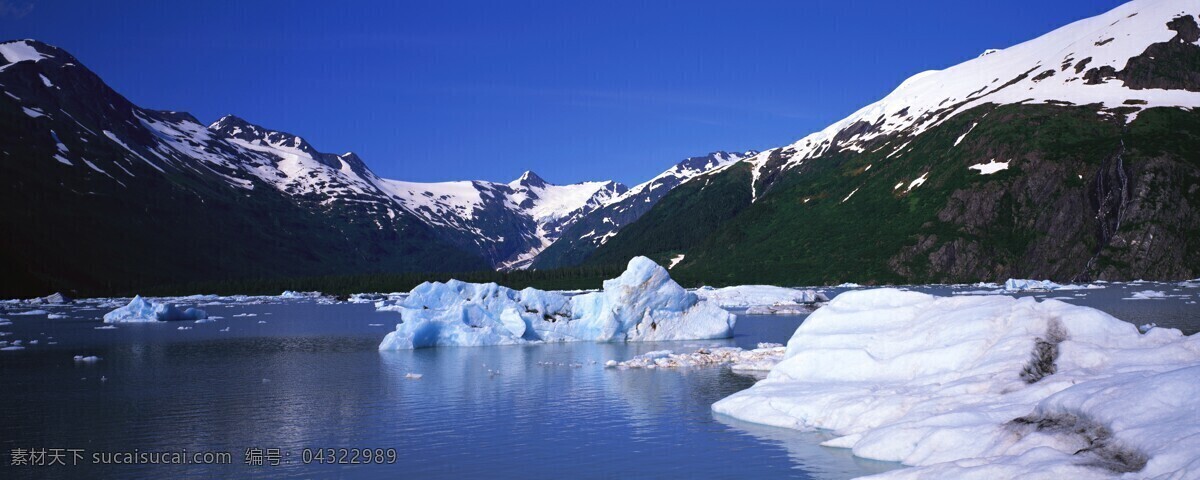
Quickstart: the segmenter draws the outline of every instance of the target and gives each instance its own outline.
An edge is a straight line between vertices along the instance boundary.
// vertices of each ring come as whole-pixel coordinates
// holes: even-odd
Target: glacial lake
[[[895,469],[900,465],[855,458],[846,450],[818,446],[828,435],[746,424],[712,414],[710,404],[755,382],[723,367],[644,370],[603,368],[606,360],[624,360],[652,350],[690,351],[705,345],[731,345],[752,348],[759,342],[785,343],[805,316],[739,316],[735,338],[729,340],[616,344],[581,343],[378,352],[377,344],[396,322],[397,313],[375,312],[373,305],[273,299],[265,303],[204,305],[210,315],[224,317],[208,323],[123,324],[114,329],[97,329],[105,309],[89,303],[62,306],[5,306],[0,315],[13,323],[0,327],[4,341],[22,340],[25,350],[0,352],[0,428],[1,478],[154,478],[201,477],[298,478],[321,477],[477,478],[513,477],[540,478],[848,478]],[[1135,324],[1155,323],[1193,333],[1200,329],[1199,288],[1168,284],[1112,284],[1103,289],[1025,293],[1095,307]],[[231,465],[93,465],[93,455],[102,452],[229,452]],[[395,449],[394,463],[379,465],[322,465],[310,451],[329,449]],[[13,449],[80,449],[84,458],[69,466],[11,466]],[[278,451],[280,465],[246,466],[247,448]],[[911,288],[946,295],[979,289],[928,286]],[[1125,300],[1144,290],[1164,293],[1165,299]],[[18,314],[36,308],[65,318]],[[102,357],[95,363],[74,361],[75,355]]]

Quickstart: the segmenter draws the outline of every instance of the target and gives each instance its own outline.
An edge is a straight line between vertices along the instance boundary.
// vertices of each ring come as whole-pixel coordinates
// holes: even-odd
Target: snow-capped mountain
[[[358,156],[350,152],[338,155],[319,152],[301,137],[260,127],[234,116],[225,116],[209,126],[210,131],[239,147],[273,157],[275,161],[253,165],[249,172],[287,194],[300,197],[315,197],[322,205],[350,200],[374,206],[370,214],[394,217],[402,210],[419,218],[450,242],[465,250],[479,252],[493,267],[510,268],[518,266],[556,240],[566,223],[625,191],[625,186],[611,181],[556,185],[548,183],[531,171],[512,182],[464,181],[423,183],[381,178],[369,169]]]
[[[467,181],[432,183],[420,183],[381,179],[376,184],[393,199],[431,225],[457,232],[464,241],[472,243],[484,251],[494,267],[506,269],[522,268],[538,253],[559,238],[564,227],[574,220],[624,192],[627,188],[622,184],[610,181],[557,185],[548,183],[532,172],[527,171],[518,179],[508,183],[498,183],[483,181]]]
[[[546,248],[533,259],[531,266],[538,269],[547,269],[575,265],[586,259],[593,251],[615,235],[626,225],[635,221],[648,211],[672,189],[697,176],[752,156],[758,153],[750,151],[742,153],[714,152],[706,156],[687,158],[651,179],[630,189],[623,194],[613,197],[599,206],[574,220],[558,241]]]
[[[453,246],[417,217],[395,206],[352,173],[365,168],[351,156],[316,155],[302,142],[280,143],[272,149],[245,139],[237,141],[210,129],[186,113],[143,109],[121,96],[66,51],[32,40],[0,43],[0,172],[5,184],[0,190],[0,232],[0,257],[8,267],[0,288],[11,294],[62,288],[112,290],[145,285],[250,278],[384,272],[482,269],[489,265],[478,255]],[[332,175],[334,163],[346,169]],[[288,157],[277,151],[290,148]]]
[[[991,51],[946,69],[915,74],[890,94],[822,130],[794,142],[712,170],[668,194],[650,211],[599,247],[588,262],[615,262],[636,255],[651,255],[663,262],[678,258],[673,277],[777,283],[905,282],[1002,280],[1008,277],[1061,279],[1189,278],[1200,274],[1196,237],[1200,239],[1199,139],[1200,123],[1200,2],[1170,0],[1135,0],[1096,17],[1081,20],[1019,45]]]
[[[889,137],[908,138],[917,136],[963,113],[983,105],[1034,104],[1071,105],[1096,105],[1103,111],[1121,110],[1128,124],[1137,118],[1137,112],[1154,107],[1200,107],[1200,78],[1187,64],[1173,65],[1156,60],[1156,56],[1185,55],[1200,38],[1193,15],[1198,11],[1197,3],[1174,0],[1135,0],[1096,17],[1080,20],[1037,38],[1008,48],[987,50],[978,57],[946,69],[921,72],[908,78],[886,97],[821,130],[779,149],[766,151],[752,159],[756,180],[773,167],[768,160],[777,151],[787,158],[782,168],[791,168],[807,160],[838,151],[885,151],[893,156],[903,154],[909,143],[896,141],[880,144],[878,140]]]
[[[628,188],[611,180],[555,186],[530,171],[509,183],[478,181],[423,183],[381,178],[356,153],[324,153],[300,136],[259,126],[230,114],[206,126],[188,113],[144,109],[123,98],[66,51],[34,40],[0,42],[0,152],[6,160],[0,166],[10,186],[2,193],[6,212],[0,222],[9,233],[0,249],[30,276],[13,283],[55,282],[47,272],[78,270],[83,265],[97,265],[85,282],[104,283],[103,276],[181,281],[167,270],[202,251],[228,261],[196,266],[189,279],[222,279],[250,273],[258,277],[387,271],[454,271],[490,268],[523,268],[578,220],[622,197]]]

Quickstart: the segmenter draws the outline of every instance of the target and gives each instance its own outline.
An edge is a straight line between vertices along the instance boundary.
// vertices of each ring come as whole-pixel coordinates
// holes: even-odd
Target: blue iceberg
[[[379,309],[400,313],[401,321],[379,346],[380,351],[441,346],[472,346],[575,341],[613,342],[675,340],[699,340],[731,337],[736,319],[734,315],[684,289],[669,277],[667,270],[645,257],[636,257],[629,262],[627,270],[617,278],[606,280],[602,291],[572,296],[529,288],[518,291],[492,283],[475,284],[458,281],[423,283],[397,304],[384,306]]]
[[[104,323],[127,323],[142,322],[199,320],[206,319],[208,314],[203,310],[192,308],[182,310],[172,304],[166,303],[157,303],[143,298],[139,296],[135,296],[128,305],[116,309],[104,315]]]

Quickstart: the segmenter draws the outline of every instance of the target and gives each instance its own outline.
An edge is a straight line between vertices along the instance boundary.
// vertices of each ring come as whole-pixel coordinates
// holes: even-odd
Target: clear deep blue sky
[[[912,73],[954,65],[990,48],[1006,47],[1121,4],[1114,0],[769,1],[448,1],[355,3],[319,1],[52,1],[0,0],[0,37],[35,38],[67,49],[133,102],[148,108],[189,111],[206,124],[229,112],[270,128],[302,135],[324,152],[356,151],[382,176],[417,181],[464,179],[511,180],[529,168],[554,183],[610,178],[634,185],[683,158],[716,150],[764,149],[792,142],[882,97]]]

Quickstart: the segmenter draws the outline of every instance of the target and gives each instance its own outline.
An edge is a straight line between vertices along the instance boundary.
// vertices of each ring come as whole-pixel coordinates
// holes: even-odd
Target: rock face
[[[835,284],[847,281],[884,283],[1001,281],[1007,278],[1038,278],[1066,281],[1193,278],[1200,274],[1200,136],[1200,63],[1195,6],[1159,1],[1134,1],[1097,17],[1072,24],[1025,43],[984,55],[946,70],[917,74],[884,98],[820,132],[699,177],[668,194],[656,207],[597,249],[588,262],[613,263],[635,254],[662,260],[685,255],[671,273],[685,283]]]

